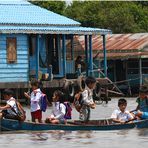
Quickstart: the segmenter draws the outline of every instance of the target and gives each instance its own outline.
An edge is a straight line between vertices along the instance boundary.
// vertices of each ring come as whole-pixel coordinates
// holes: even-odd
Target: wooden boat
[[[25,130],[34,131],[51,130],[68,130],[72,131],[81,130],[114,130],[127,129],[131,129],[136,127],[139,128],[148,128],[148,119],[146,120],[141,120],[137,122],[128,123],[124,124],[113,124],[111,120],[111,119],[92,120],[91,120],[86,123],[83,122],[78,120],[74,121],[70,121],[66,123],[68,124],[57,124],[41,123],[35,124],[37,123],[30,122],[28,121],[22,122],[14,120],[6,119],[1,119],[1,123],[0,125],[1,131],[8,131]]]

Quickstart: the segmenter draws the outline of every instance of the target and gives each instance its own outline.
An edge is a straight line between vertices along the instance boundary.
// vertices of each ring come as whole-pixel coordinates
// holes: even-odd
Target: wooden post
[[[71,55],[72,59],[70,59],[74,61],[74,44],[73,46],[74,43],[73,36],[72,34],[71,41]]]
[[[98,76],[100,79],[101,75],[100,73],[101,67],[101,62],[99,58],[98,62],[98,66],[100,70],[98,70]]]
[[[85,35],[85,55],[86,59],[85,57],[86,63],[86,76],[88,76],[89,70],[88,63],[89,65],[88,61],[89,57],[88,59],[88,42],[87,35]]]
[[[66,77],[66,44],[65,40],[66,40],[65,34],[63,34],[62,37],[62,42],[63,56],[63,76]]]
[[[139,63],[139,69],[140,81],[140,87],[143,83],[142,76],[142,60],[140,56]]]
[[[62,53],[63,50],[60,43],[60,36],[61,35],[57,34],[57,42],[58,54],[59,58],[58,56],[59,66],[59,75],[60,75],[64,74],[61,72],[63,72],[61,64],[62,65],[61,63],[64,61],[62,61],[62,57],[63,51]]]
[[[114,82],[118,81],[117,80],[116,75],[116,60],[114,60]]]
[[[39,48],[40,44],[39,41],[40,43],[39,36],[40,35],[37,35],[36,42],[36,79],[38,79],[39,67]]]
[[[104,58],[104,72],[106,78],[107,76],[107,64],[106,51],[106,40],[105,35],[101,35],[103,36],[103,44]]]
[[[89,75],[92,76],[93,76],[93,57],[92,44],[92,35],[89,35],[89,71],[90,69]]]
[[[48,69],[48,73],[49,75],[48,79],[50,82],[53,78],[52,69],[52,65],[49,65]]]
[[[71,38],[71,55],[72,67],[74,74],[76,71],[75,66],[75,62],[74,49],[74,35],[72,33]]]

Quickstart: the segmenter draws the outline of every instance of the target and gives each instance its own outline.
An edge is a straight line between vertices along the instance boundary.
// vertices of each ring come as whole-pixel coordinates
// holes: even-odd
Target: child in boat
[[[24,92],[25,97],[29,99],[30,99],[30,103],[31,111],[32,122],[41,123],[42,121],[42,112],[40,106],[40,100],[42,93],[39,87],[39,83],[38,80],[32,80],[31,83],[32,91],[30,96],[28,93]]]
[[[133,117],[130,112],[126,110],[127,105],[127,101],[125,99],[121,98],[120,100],[119,98],[118,105],[119,108],[115,110],[114,110],[111,116],[111,119],[114,121],[112,122],[119,123],[123,124],[132,120],[133,120]]]
[[[148,119],[148,88],[146,86],[142,86],[139,91],[139,96],[136,101],[138,104],[137,108],[135,109],[137,110],[132,113],[136,116],[134,117],[137,117],[139,120],[139,118],[142,119]]]
[[[9,119],[19,120],[18,113],[18,107],[17,107],[15,98],[13,96],[14,92],[10,89],[5,89],[3,93],[4,97],[5,100],[7,101],[5,106],[0,106],[0,110],[2,110],[2,112],[0,114],[0,118],[4,118],[2,117]]]
[[[80,117],[79,115],[80,120],[84,121],[88,121],[90,117],[90,108],[93,109],[95,109],[96,105],[93,100],[93,90],[95,86],[96,82],[96,79],[93,77],[90,76],[86,78],[85,83],[86,85],[84,91],[80,94],[82,95],[82,99],[81,103],[82,101],[82,106],[80,110]]]
[[[64,103],[63,97],[63,93],[59,90],[55,90],[57,91],[54,91],[52,99],[53,99],[52,106],[53,107],[52,110],[52,114],[47,118],[46,118],[45,122],[48,123],[57,124],[61,123],[59,124],[65,124],[66,122],[66,118],[65,120],[64,116],[66,112],[66,106],[62,103]]]

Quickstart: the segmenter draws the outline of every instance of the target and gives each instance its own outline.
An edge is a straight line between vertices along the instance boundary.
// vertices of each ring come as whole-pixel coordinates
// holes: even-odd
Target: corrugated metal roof
[[[111,33],[111,31],[106,29],[90,28],[86,27],[72,26],[71,27],[67,26],[63,27],[65,26],[41,26],[43,27],[35,26],[0,26],[0,33],[17,33],[38,34],[38,33],[41,34],[106,34]]]
[[[144,58],[148,58],[148,52],[134,52],[130,53],[132,52],[129,52],[125,53],[107,53],[107,58],[110,59],[119,59],[123,58],[121,59],[135,58],[141,58],[139,57]],[[101,53],[97,56],[102,59],[104,55],[102,54],[104,53]]]
[[[0,0],[0,4],[7,4],[5,5],[9,4],[13,5],[17,5],[20,4],[18,5],[22,4],[24,5],[25,4],[30,4],[30,3],[26,1],[28,0]]]
[[[106,48],[108,52],[115,52],[119,50],[125,52],[127,50],[139,50],[146,44],[148,44],[148,33],[137,33],[135,34],[111,34],[106,37]],[[103,40],[101,36],[93,36],[92,40],[93,50],[103,50]],[[85,43],[83,39],[81,38],[83,37],[78,37],[78,39],[82,45],[84,47],[85,47]]]
[[[107,35],[106,38],[106,43],[107,57],[110,58],[122,58],[137,57],[141,56],[142,57],[148,57],[148,33],[136,33],[134,34],[115,34]],[[94,57],[98,54],[98,58],[103,58],[103,40],[101,36],[95,35],[92,38],[92,46]],[[85,50],[85,43],[84,36],[76,36],[74,40],[74,49],[77,53],[80,52],[82,53],[83,52],[79,50]]]
[[[12,1],[14,0],[9,1],[5,0],[7,1],[0,1],[0,32],[3,33],[30,33],[53,34],[106,34],[111,33],[111,30],[95,28],[81,27],[79,22],[73,20],[61,15],[52,12],[37,6],[25,1],[18,0]]]
[[[78,22],[61,15],[55,13],[29,3],[30,2],[20,1],[22,2],[16,1],[6,1],[8,0],[0,2],[0,24],[24,24],[41,25],[75,25],[79,26],[81,24]]]

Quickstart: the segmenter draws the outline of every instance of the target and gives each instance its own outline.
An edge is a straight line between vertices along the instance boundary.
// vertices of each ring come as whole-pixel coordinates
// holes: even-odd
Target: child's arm
[[[125,121],[114,118],[112,118],[113,122],[118,123],[120,123],[123,124],[127,122]]]
[[[89,106],[93,109],[97,108],[96,107],[96,104],[94,103],[90,103]]]
[[[8,105],[6,105],[2,107],[0,105],[0,110],[6,110],[10,108],[11,108],[11,106],[7,104]]]
[[[136,110],[139,110],[140,109],[139,105],[137,105]]]
[[[32,98],[31,97],[27,92],[24,92],[24,96],[28,99]]]

